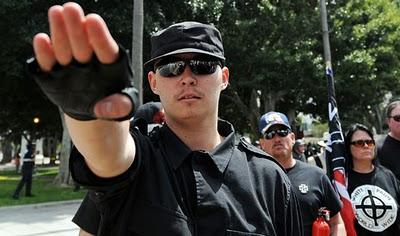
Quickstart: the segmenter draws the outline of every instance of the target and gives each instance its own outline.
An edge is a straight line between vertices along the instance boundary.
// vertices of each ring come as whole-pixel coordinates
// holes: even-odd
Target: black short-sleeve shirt
[[[389,236],[400,235],[400,190],[398,182],[396,178],[392,172],[383,166],[376,165],[373,171],[369,173],[361,173],[351,170],[348,173],[348,190],[356,215],[355,228],[358,236],[371,236],[369,235]]]
[[[280,166],[262,151],[241,140],[236,144],[233,127],[225,121],[219,121],[218,131],[226,139],[211,152],[201,151],[192,151],[165,125],[151,134],[151,138],[142,135],[137,131],[133,132],[137,152],[134,163],[126,172],[117,177],[106,179],[97,177],[89,170],[80,154],[75,150],[71,156],[70,166],[74,179],[90,189],[88,195],[73,221],[86,231],[99,235],[302,235],[302,224],[297,201],[290,185],[290,181]],[[92,216],[94,220],[88,222],[85,218]],[[97,232],[91,232],[96,227]]]
[[[392,171],[396,177],[400,182],[400,141],[395,139],[389,135],[387,135],[384,139],[379,142],[378,141],[377,156],[381,164],[385,167]]]
[[[318,215],[318,210],[322,207],[326,207],[330,212],[330,217],[338,214],[342,206],[341,200],[339,198],[330,181],[322,169],[300,161],[297,161],[294,167],[288,170],[288,175],[299,202],[301,210],[304,228],[304,236],[312,236],[312,225]]]

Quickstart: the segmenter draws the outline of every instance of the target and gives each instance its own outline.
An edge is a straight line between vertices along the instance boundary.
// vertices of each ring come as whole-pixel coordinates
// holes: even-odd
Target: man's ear
[[[155,74],[153,71],[150,71],[148,74],[148,79],[149,85],[154,94],[157,94],[158,96],[157,82]]]
[[[225,90],[229,84],[229,69],[227,67],[223,67],[222,70],[222,77],[221,90]]]
[[[295,140],[295,135],[292,131],[290,134],[290,137],[292,140],[294,146]]]
[[[259,138],[259,145],[262,150],[266,152],[266,150],[264,148],[265,144],[265,140],[263,138]]]

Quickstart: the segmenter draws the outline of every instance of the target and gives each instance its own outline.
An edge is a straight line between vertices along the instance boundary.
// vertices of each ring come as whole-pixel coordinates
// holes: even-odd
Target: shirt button
[[[199,165],[207,163],[210,158],[210,155],[206,152],[202,152],[200,153],[199,153],[193,157],[193,159],[194,163],[199,164]]]

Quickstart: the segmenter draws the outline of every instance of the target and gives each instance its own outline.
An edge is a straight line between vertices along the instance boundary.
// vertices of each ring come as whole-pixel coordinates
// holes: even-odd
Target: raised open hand
[[[111,64],[117,61],[120,56],[119,47],[115,40],[112,37],[103,19],[98,14],[91,14],[85,15],[82,9],[77,3],[69,2],[61,6],[57,5],[50,8],[48,14],[50,29],[50,36],[44,33],[36,34],[33,40],[33,45],[36,59],[38,64],[43,72],[51,72],[56,64],[66,66],[75,61],[82,64],[89,63],[95,55],[97,59],[101,64]],[[91,106],[91,111],[96,118],[111,119],[115,119],[126,116],[132,111],[132,102],[130,98],[120,93],[116,93],[102,98]],[[69,94],[62,97],[69,97],[73,96]],[[74,112],[69,113],[74,115]],[[56,104],[62,107],[62,105]]]

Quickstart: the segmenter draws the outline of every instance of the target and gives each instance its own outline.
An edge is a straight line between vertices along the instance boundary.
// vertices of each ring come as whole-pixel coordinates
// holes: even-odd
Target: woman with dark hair
[[[399,211],[400,189],[396,178],[392,172],[386,168],[380,165],[376,159],[375,141],[372,132],[365,126],[361,124],[353,124],[347,132],[345,138],[345,144],[347,156],[348,190],[357,218],[355,225],[358,236],[365,235],[381,235],[386,236],[400,235],[400,218]]]

